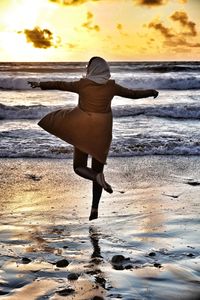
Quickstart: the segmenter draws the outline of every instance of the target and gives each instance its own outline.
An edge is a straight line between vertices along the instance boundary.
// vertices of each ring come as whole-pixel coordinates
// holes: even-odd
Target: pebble
[[[148,255],[152,257],[157,255],[156,254],[155,252],[154,252],[150,252]]]
[[[22,263],[25,264],[29,264],[31,261],[32,260],[26,257],[23,257],[22,259]]]
[[[122,297],[122,295],[118,294],[109,294],[108,297],[111,297],[117,299],[117,298],[121,299]]]
[[[200,182],[196,181],[189,181],[186,183],[192,186],[199,186],[200,184]]]
[[[130,264],[129,264],[125,266],[125,269],[129,270],[127,269],[132,269],[134,267]]]
[[[76,273],[72,273],[68,274],[68,278],[67,276],[68,280],[77,280],[78,279],[80,275]]]
[[[187,256],[189,257],[193,257],[196,256],[192,253],[188,253]]]
[[[61,296],[67,296],[75,292],[75,290],[71,288],[68,288],[55,292]]]
[[[69,263],[66,259],[63,259],[58,261],[57,260],[56,265],[57,267],[62,268],[66,267],[70,264]]]
[[[113,265],[113,268],[116,270],[124,270],[124,266],[120,264],[115,264],[117,265]]]
[[[122,255],[114,255],[112,258],[111,262],[115,264],[117,263],[121,263],[124,259],[125,261],[125,257]]]
[[[159,268],[161,268],[163,266],[159,263],[154,263],[154,267]]]

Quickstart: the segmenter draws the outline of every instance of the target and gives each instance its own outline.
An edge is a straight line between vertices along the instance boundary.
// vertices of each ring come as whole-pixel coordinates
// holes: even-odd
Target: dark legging
[[[83,152],[77,148],[74,148],[73,168],[74,168],[75,173],[82,177],[93,181],[93,193],[92,208],[94,209],[98,209],[98,207],[102,192],[102,188],[96,181],[96,175],[101,172],[103,172],[104,164],[98,161],[94,158],[92,158],[92,164],[91,168],[87,167],[88,155],[88,154]]]

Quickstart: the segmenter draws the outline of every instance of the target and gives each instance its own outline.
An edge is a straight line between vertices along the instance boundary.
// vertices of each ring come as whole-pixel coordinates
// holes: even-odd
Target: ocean
[[[113,118],[113,139],[109,155],[114,156],[161,155],[200,155],[200,62],[110,62],[112,78],[118,83],[126,87],[134,89],[157,89],[159,93],[159,98],[133,99],[123,98],[115,96],[112,101]],[[42,130],[36,123],[47,113],[63,107],[72,108],[78,104],[78,95],[63,91],[32,89],[26,82],[30,80],[35,81],[60,80],[67,81],[76,80],[84,76],[86,62],[64,63],[0,63],[0,158],[7,158],[25,157],[34,158],[65,158],[72,157],[72,146]]]

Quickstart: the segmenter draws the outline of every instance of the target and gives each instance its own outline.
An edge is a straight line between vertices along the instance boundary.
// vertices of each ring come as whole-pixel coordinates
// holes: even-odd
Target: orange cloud
[[[157,6],[166,4],[168,1],[169,0],[134,0],[132,1],[136,2],[137,5],[149,6],[149,7],[153,6]]]
[[[136,4],[137,5],[145,6],[150,7],[154,7],[164,5],[168,3],[170,1],[168,0],[133,0]],[[177,0],[178,2],[183,4],[187,3],[188,0]]]
[[[26,39],[28,43],[32,43],[35,48],[42,48],[46,49],[52,47],[56,47],[60,42],[58,39],[56,43],[55,44],[53,34],[50,30],[46,29],[42,29],[38,27],[33,28],[35,29],[29,30],[31,29],[26,29],[17,33],[24,33],[26,37]]]
[[[184,29],[180,32],[176,32],[171,28],[169,28],[163,25],[162,22],[152,21],[152,22],[148,24],[148,28],[152,28],[155,30],[159,31],[164,38],[164,44],[165,46],[174,47],[180,47],[178,46],[185,47],[189,47],[191,48],[200,47],[200,43],[198,42],[187,41],[186,37],[189,36],[195,37],[197,34],[196,27],[195,29],[196,24],[194,22],[190,21],[186,13],[184,12],[180,12],[176,11],[175,13],[170,16],[170,19],[175,22],[177,22],[177,21],[182,25],[182,29]],[[185,32],[185,28],[186,28],[190,31]]]
[[[87,12],[87,18],[86,22],[82,24],[82,28],[83,27],[89,30],[94,30],[98,32],[99,30],[100,32],[100,28],[99,25],[92,25],[93,19],[93,14],[91,12]]]
[[[119,23],[119,24],[116,25],[116,27],[118,30],[122,30],[123,26],[123,25]]]
[[[95,2],[101,1],[99,0],[49,0],[50,2],[57,3],[57,4],[69,6],[70,5],[80,5],[90,1]]]
[[[174,37],[174,33],[173,35],[172,30],[166,27],[160,22],[152,21],[153,22],[149,23],[148,27],[150,28],[154,28],[156,30],[160,31],[161,34],[166,38],[170,38]]]
[[[117,23],[119,24],[116,24],[116,28],[120,33],[120,34],[124,36],[128,36],[128,32],[127,34],[124,30],[123,32],[123,25],[121,23]]]
[[[175,38],[170,40],[166,40],[164,44],[167,46],[174,47],[178,47],[180,46],[194,48],[198,48],[200,47],[200,43],[195,43],[189,42],[183,37],[177,37]]]
[[[196,27],[195,29],[196,25],[194,22],[190,21],[189,22],[188,14],[187,16],[186,12],[181,11],[177,11],[173,14],[172,14],[170,18],[174,21],[178,21],[183,27],[188,29],[190,31],[186,32],[185,33],[185,34],[193,36],[196,36],[197,34]]]

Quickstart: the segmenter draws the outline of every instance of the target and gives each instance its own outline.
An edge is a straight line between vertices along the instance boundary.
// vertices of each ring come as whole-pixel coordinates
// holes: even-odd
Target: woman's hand
[[[28,84],[31,85],[31,88],[35,88],[40,87],[40,83],[38,82],[28,81]]]
[[[152,90],[152,95],[154,98],[154,99],[158,96],[159,92],[155,90]]]

